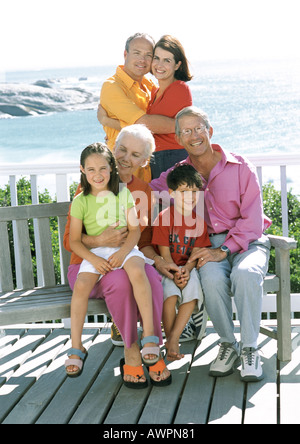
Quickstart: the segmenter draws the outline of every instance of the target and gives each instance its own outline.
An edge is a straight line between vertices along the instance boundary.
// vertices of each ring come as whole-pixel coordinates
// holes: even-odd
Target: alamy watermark
[[[142,227],[159,225],[159,221],[158,217],[159,213],[174,203],[174,199],[171,196],[168,191],[152,191],[150,195],[141,190],[131,191],[132,198],[135,204],[132,211],[128,212],[129,223],[134,226],[139,224]],[[181,193],[176,191],[175,200],[176,206],[182,209],[179,211],[174,211],[174,226],[180,227],[185,226],[187,230],[186,235],[189,237],[198,237],[203,234],[204,226],[204,191],[188,191]],[[106,219],[110,225],[110,221],[115,221],[121,216],[127,214],[127,209],[121,199],[118,199],[112,192],[100,192],[97,197],[97,202],[100,206],[97,213],[97,221],[100,226]],[[170,226],[170,211],[164,211],[161,217],[161,226]]]

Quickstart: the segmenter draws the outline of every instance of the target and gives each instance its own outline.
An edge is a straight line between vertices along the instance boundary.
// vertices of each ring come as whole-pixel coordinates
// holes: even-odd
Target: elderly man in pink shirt
[[[210,376],[225,376],[232,373],[237,360],[241,358],[241,379],[245,381],[258,381],[264,377],[257,348],[257,340],[259,332],[263,291],[263,280],[268,268],[270,245],[268,239],[263,233],[272,223],[263,213],[261,192],[254,166],[244,157],[224,151],[219,145],[211,143],[213,129],[206,114],[195,107],[186,107],[176,115],[176,135],[178,142],[187,150],[189,157],[181,163],[189,163],[202,175],[205,207],[204,212],[212,247],[201,249],[190,257],[190,261],[197,260],[200,281],[204,292],[206,309],[216,331],[220,337],[220,351],[210,367]],[[232,319],[232,295],[234,298],[241,325],[241,343],[239,346],[234,335],[234,327]],[[152,189],[160,192],[167,189],[166,180],[169,170],[150,183]]]

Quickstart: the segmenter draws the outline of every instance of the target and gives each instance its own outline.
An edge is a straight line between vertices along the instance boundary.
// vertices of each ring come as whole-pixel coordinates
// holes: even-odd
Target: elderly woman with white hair
[[[153,307],[153,317],[155,334],[159,339],[159,343],[162,344],[161,324],[163,300],[163,291],[161,283],[161,277],[157,271],[172,278],[171,272],[173,268],[160,257],[151,245],[152,235],[151,218],[152,196],[150,186],[140,179],[134,176],[134,172],[148,161],[154,149],[154,140],[150,131],[143,125],[136,124],[124,128],[119,134],[115,144],[114,152],[121,180],[126,183],[136,202],[141,230],[141,238],[138,246],[145,256],[154,262],[156,269],[147,263],[144,267],[152,289]],[[120,366],[124,384],[131,388],[141,388],[148,384],[142,366],[142,362],[138,344],[137,325],[139,318],[139,312],[133,294],[131,285],[126,272],[122,269],[117,269],[106,274],[96,284],[89,298],[101,298],[105,300],[108,309],[124,341],[124,352],[125,358],[121,361]],[[118,247],[123,243],[127,235],[127,228],[117,229],[111,226],[98,236],[88,236],[83,233],[82,242],[89,248],[94,248],[100,246],[109,246]],[[149,368],[150,379],[152,384],[162,386],[171,383],[171,376],[161,356],[158,363]],[[82,259],[72,253],[68,276],[70,287],[73,288]],[[69,219],[64,234],[64,247],[70,251],[69,238]],[[81,192],[79,185],[76,194]]]

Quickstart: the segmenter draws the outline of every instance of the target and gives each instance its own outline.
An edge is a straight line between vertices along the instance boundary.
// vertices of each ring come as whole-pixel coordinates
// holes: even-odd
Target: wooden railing
[[[21,176],[30,176],[32,191],[32,204],[38,204],[38,182],[42,177],[49,176],[47,180],[47,185],[56,196],[58,202],[69,201],[69,187],[71,179],[79,181],[79,166],[77,162],[69,162],[62,164],[4,164],[0,165],[0,182],[5,181],[10,184],[11,194],[11,201],[13,206],[18,205],[16,189],[17,178]],[[263,176],[264,168],[275,167],[279,175],[281,195],[282,211],[282,228],[284,236],[288,236],[288,217],[287,194],[287,167],[299,167],[300,163],[300,154],[271,155],[247,155],[247,157],[256,167],[261,186],[265,183]],[[298,184],[300,184],[300,178],[297,176]]]
[[[50,193],[56,196],[58,202],[70,201],[69,185],[74,181],[79,181],[79,166],[77,162],[69,162],[62,164],[4,164],[0,165],[0,186],[4,183],[10,183],[11,200],[12,206],[18,205],[17,194],[17,182],[20,177],[25,176],[29,176],[31,184],[32,204],[39,204],[38,193],[38,185],[40,188],[40,182],[46,183]],[[289,232],[288,225],[288,206],[287,202],[288,180],[287,170],[289,166],[299,168],[300,162],[300,154],[296,154],[272,155],[247,155],[246,157],[256,166],[259,179],[261,186],[265,184],[264,175],[264,169],[271,167],[275,167],[281,193],[282,219],[282,228],[283,236],[288,236]],[[293,295],[292,301],[293,303],[292,311],[300,312],[300,295]],[[271,306],[267,306],[267,311],[273,311]],[[296,182],[300,183],[300,176],[298,175]]]

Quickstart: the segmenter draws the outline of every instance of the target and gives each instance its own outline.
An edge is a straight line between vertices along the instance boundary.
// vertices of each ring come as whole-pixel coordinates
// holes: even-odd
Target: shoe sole
[[[116,346],[123,347],[124,347],[124,342],[122,341],[118,341],[111,339],[112,344]]]
[[[240,357],[238,356],[235,361],[234,361],[232,366],[227,372],[213,371],[209,371],[209,376],[216,377],[223,377],[231,375],[239,365],[240,363]]]
[[[209,376],[216,377],[223,377],[228,376],[234,372],[234,369],[230,369],[229,371],[225,372],[211,371],[209,372]]]
[[[248,376],[244,376],[244,377],[240,375],[240,380],[244,382],[258,382],[264,379],[264,374],[261,374],[263,375],[257,377],[257,376],[250,375]]]

